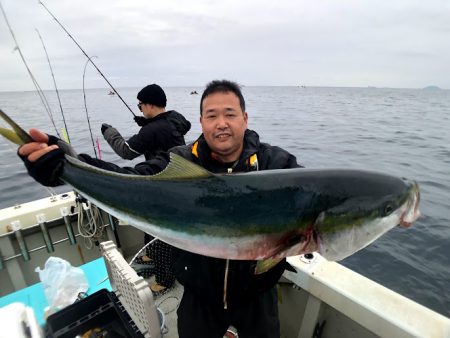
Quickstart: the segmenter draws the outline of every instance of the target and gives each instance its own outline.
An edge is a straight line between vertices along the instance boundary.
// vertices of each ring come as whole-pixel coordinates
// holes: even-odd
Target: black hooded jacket
[[[259,275],[254,274],[257,261],[227,260],[208,257],[177,249],[175,256],[174,273],[181,284],[200,299],[217,306],[226,306],[230,308],[237,306],[243,302],[272,287],[276,284],[286,267],[286,260],[282,261],[268,271]],[[215,173],[246,172],[250,171],[291,168],[299,167],[294,156],[282,149],[265,143],[260,143],[258,134],[253,131],[247,130],[245,134],[243,151],[237,162],[226,164],[218,162],[211,157],[211,151],[202,135],[193,145],[177,147],[170,150]]]
[[[167,151],[173,147],[185,144],[184,136],[190,129],[191,125],[189,121],[185,119],[183,115],[175,111],[171,110],[160,114],[151,119],[147,119],[145,125],[140,129],[139,133],[133,136],[126,141],[118,131],[112,127],[108,128],[104,133],[104,137],[114,151],[122,158],[131,160],[143,154],[146,160],[156,156],[160,151]]]

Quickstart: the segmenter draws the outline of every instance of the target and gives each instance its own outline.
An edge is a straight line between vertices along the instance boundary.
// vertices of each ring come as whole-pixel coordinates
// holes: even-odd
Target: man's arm
[[[79,154],[78,159],[86,163],[96,167],[110,171],[126,174],[141,175],[153,175],[161,171],[166,167],[170,160],[169,153],[162,152],[155,157],[148,161],[143,162],[139,163],[134,167],[121,167],[109,162],[108,162],[94,158],[89,155],[85,154]]]
[[[28,172],[37,182],[47,186],[55,186],[64,184],[59,178],[63,173],[64,167],[67,163],[64,151],[56,144],[49,145],[49,136],[36,129],[31,129],[29,133],[35,142],[28,143],[20,147],[18,151],[18,155],[24,162]],[[169,161],[169,153],[163,153],[149,161],[140,163],[133,168],[129,167],[120,167],[112,163],[93,158],[86,154],[79,154],[77,158],[84,162],[102,169],[126,174],[145,175],[152,175],[161,171],[166,167]]]
[[[131,147],[126,140],[121,135],[116,128],[110,126],[104,130],[103,135],[105,139],[111,147],[120,157],[124,159],[131,160],[143,154]]]

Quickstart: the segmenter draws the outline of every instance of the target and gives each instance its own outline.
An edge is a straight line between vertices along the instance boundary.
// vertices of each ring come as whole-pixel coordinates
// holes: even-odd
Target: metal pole
[[[51,253],[55,251],[50,234],[47,227],[44,214],[38,214],[36,217],[40,227],[43,237],[47,250],[48,253]]]
[[[25,262],[30,260],[30,255],[28,249],[28,248],[24,239],[21,228],[21,224],[19,220],[17,220],[11,222],[11,226],[13,231],[14,231],[15,236],[20,249],[21,254]]]
[[[66,229],[68,235],[69,241],[71,245],[75,245],[76,243],[76,237],[73,230],[69,215],[69,211],[67,207],[64,207],[60,209],[61,214],[63,217]]]

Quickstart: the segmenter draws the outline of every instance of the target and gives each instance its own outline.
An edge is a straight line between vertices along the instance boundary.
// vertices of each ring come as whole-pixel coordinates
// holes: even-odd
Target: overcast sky
[[[398,0],[394,1],[316,0],[229,0],[225,1],[207,0],[196,1],[166,0],[44,0],[44,3],[90,56],[98,56],[93,60],[115,87],[140,87],[153,82],[166,86],[202,86],[212,79],[227,78],[245,85],[284,85],[419,88],[432,85],[450,89],[450,0]],[[43,47],[35,30],[38,29],[46,45],[58,85],[60,89],[81,88],[85,58],[75,44],[36,0],[1,0],[19,45],[36,79],[44,89],[53,89],[53,83]],[[0,19],[0,91],[34,90],[33,86],[2,15]],[[87,88],[107,87],[106,83],[91,66],[86,75]]]

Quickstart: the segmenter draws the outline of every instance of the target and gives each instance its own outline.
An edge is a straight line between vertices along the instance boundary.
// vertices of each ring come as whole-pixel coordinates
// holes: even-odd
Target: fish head
[[[419,187],[417,183],[408,181],[404,179],[378,181],[378,186],[370,186],[360,187],[361,193],[352,194],[333,207],[320,213],[317,218],[314,225],[315,237],[317,241],[318,250],[322,256],[331,261],[339,261],[353,254],[371,243],[388,231],[398,225],[408,227],[421,215],[418,208],[420,197]]]

